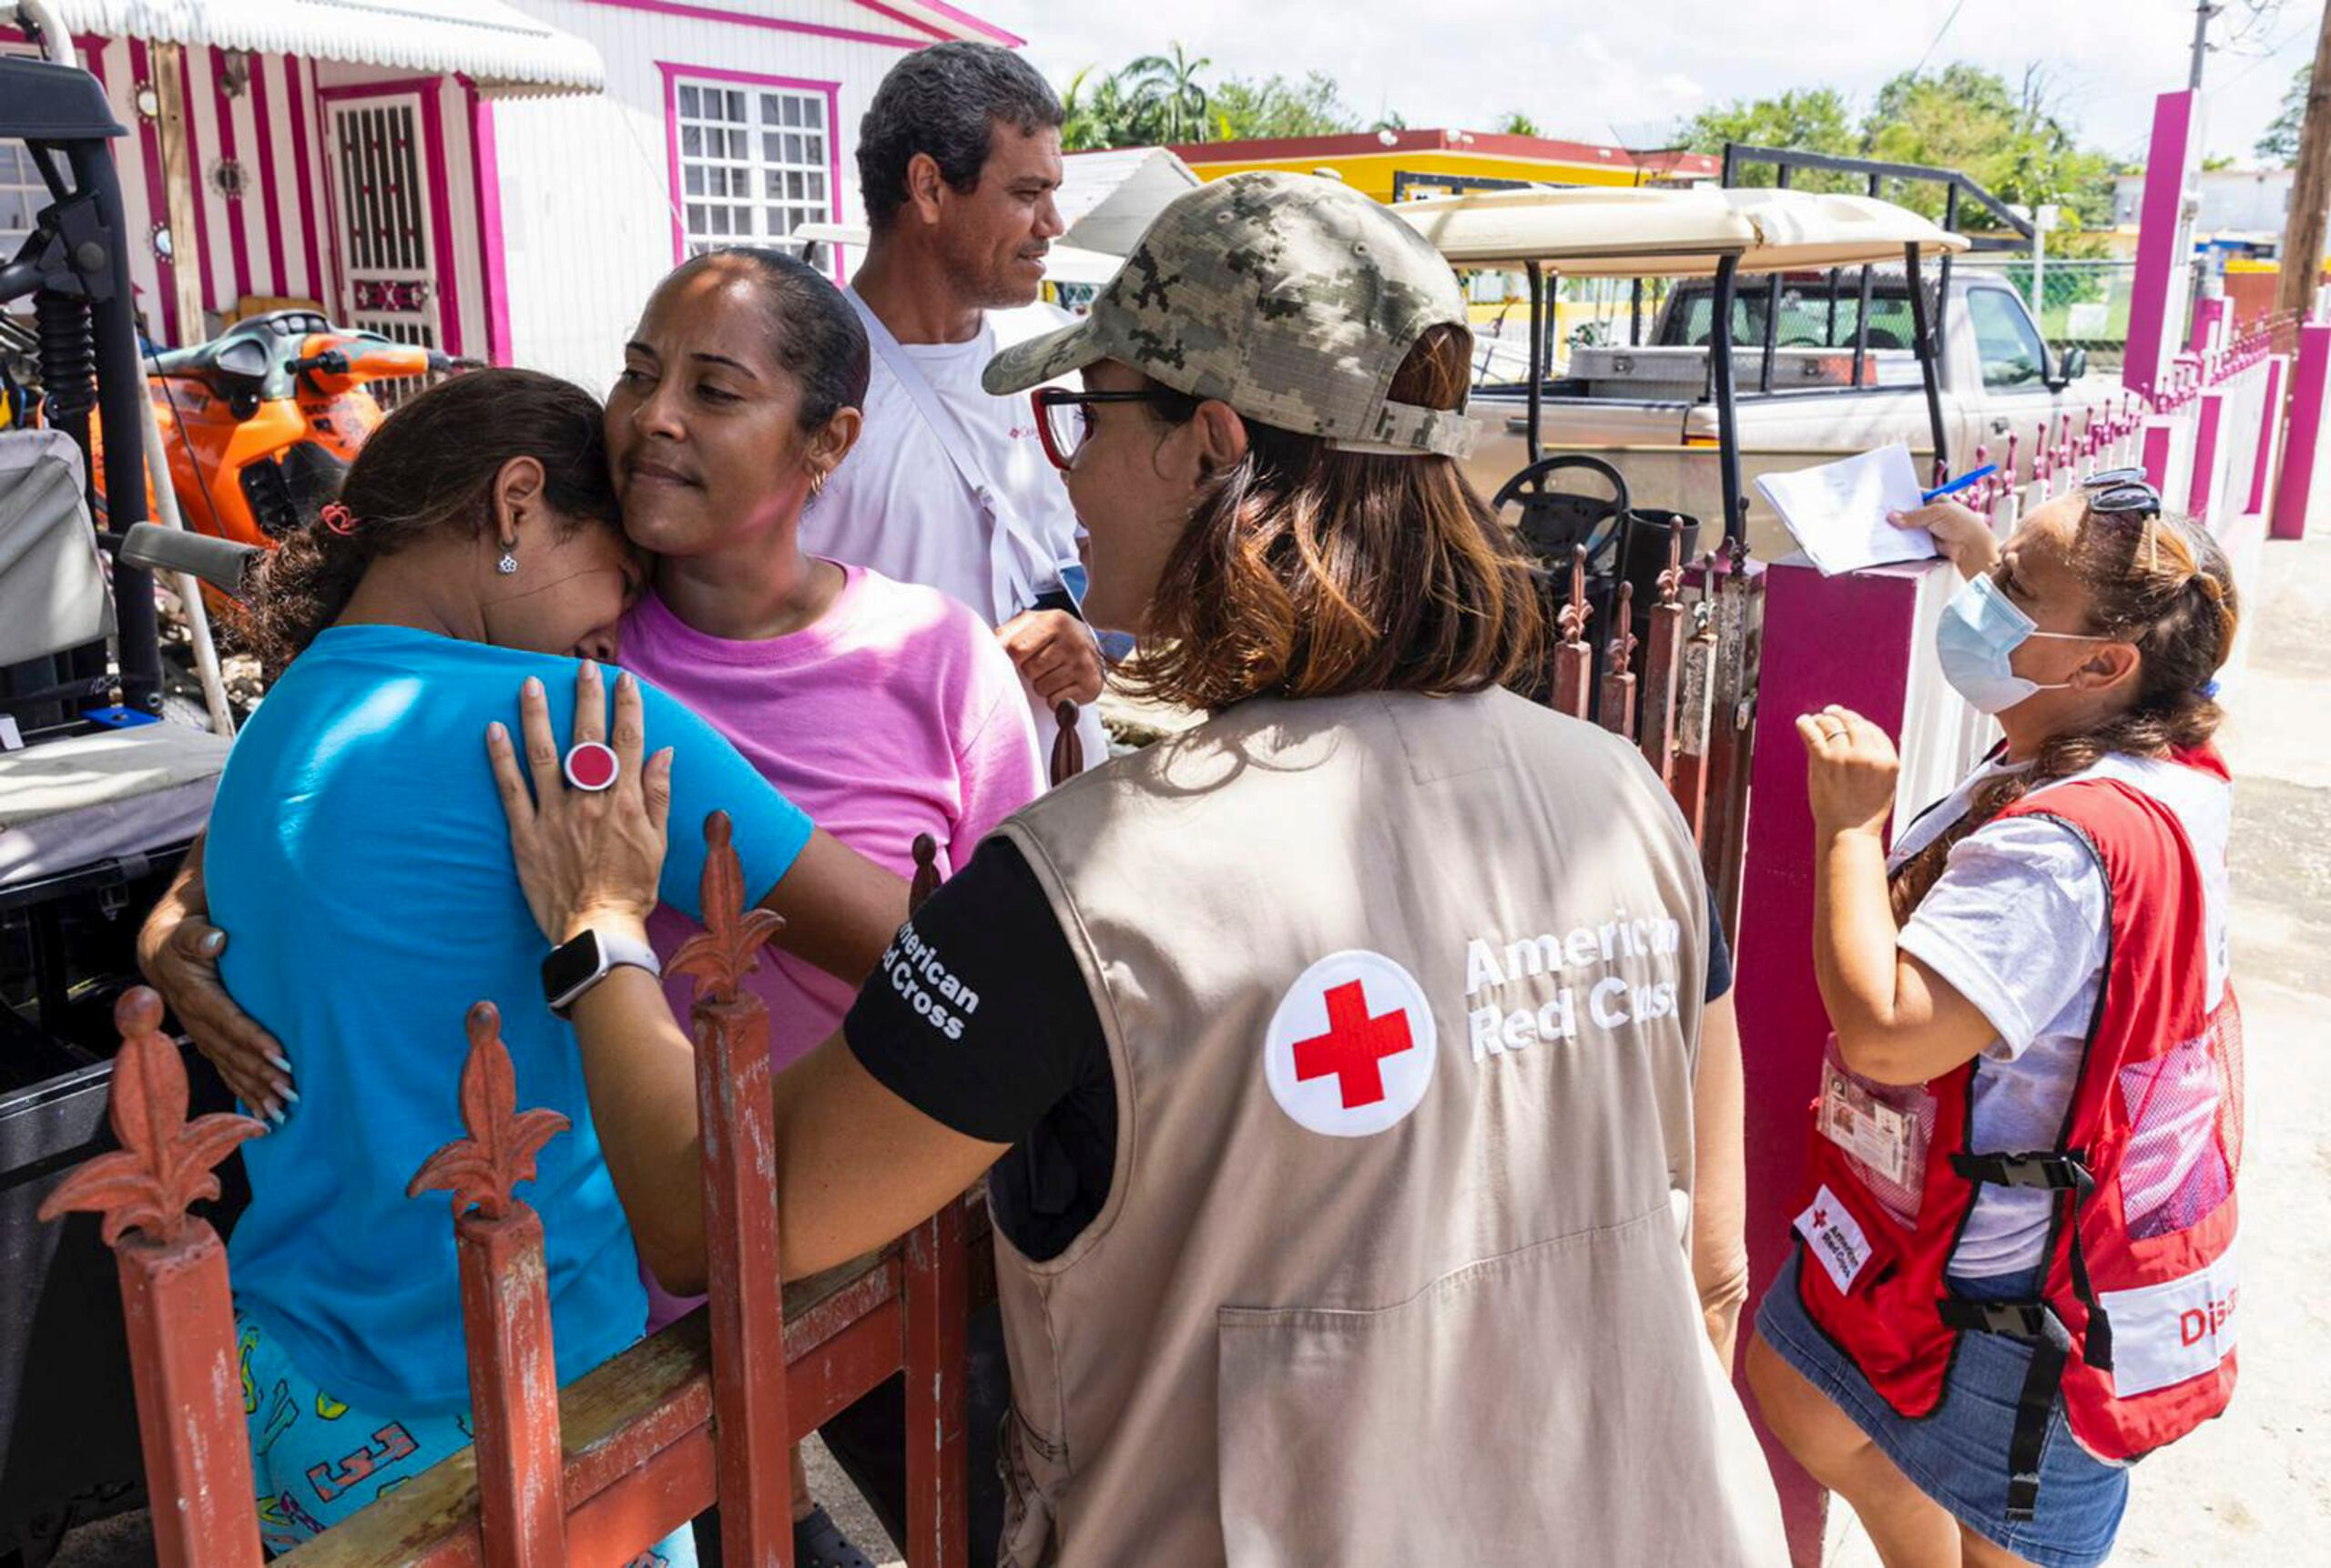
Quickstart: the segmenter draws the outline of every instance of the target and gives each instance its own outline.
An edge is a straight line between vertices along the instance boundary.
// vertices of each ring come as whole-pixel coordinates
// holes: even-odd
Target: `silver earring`
[[[518,564],[513,548],[506,547],[497,563],[497,572],[504,575],[514,575],[518,570]]]

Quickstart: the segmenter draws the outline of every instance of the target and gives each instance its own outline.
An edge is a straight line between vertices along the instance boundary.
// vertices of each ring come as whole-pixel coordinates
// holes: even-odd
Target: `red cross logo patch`
[[[1285,993],[1270,1023],[1266,1040],[1265,1075],[1275,1099],[1292,1119],[1310,1131],[1332,1136],[1364,1136],[1389,1129],[1416,1109],[1431,1080],[1438,1049],[1434,1016],[1418,983],[1402,965],[1378,952],[1349,949],[1312,963]]]

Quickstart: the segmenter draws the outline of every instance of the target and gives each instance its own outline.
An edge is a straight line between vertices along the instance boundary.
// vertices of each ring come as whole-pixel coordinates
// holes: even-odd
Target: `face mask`
[[[2038,692],[2069,687],[2071,681],[2043,685],[2014,674],[2010,661],[2015,649],[2032,637],[2052,637],[2066,640],[2099,641],[2110,639],[2081,635],[2040,632],[2031,618],[2005,596],[1987,573],[1968,580],[1948,604],[1937,633],[1937,648],[1945,679],[1972,707],[1989,715],[2001,714]]]

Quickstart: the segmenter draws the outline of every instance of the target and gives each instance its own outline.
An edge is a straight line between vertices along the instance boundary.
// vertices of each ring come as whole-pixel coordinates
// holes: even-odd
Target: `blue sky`
[[[965,0],[973,10],[1028,37],[1032,58],[1058,82],[1088,63],[1112,66],[1176,39],[1227,75],[1323,68],[1337,78],[1348,101],[1369,116],[1390,106],[1415,126],[1481,127],[1509,108],[1522,108],[1552,135],[1647,145],[1699,106],[1797,87],[1835,85],[1864,107],[1880,82],[1925,58],[1930,66],[1965,58],[2019,80],[2030,62],[2044,67],[2060,113],[2115,158],[2142,158],[2154,94],[2185,85],[2194,18],[2193,0],[1180,0],[1170,5],[1085,0]],[[2276,108],[2293,72],[2311,56],[2321,11],[2316,0],[2269,0],[2259,17],[2235,0],[2212,26],[2224,46],[2209,58],[2204,85],[2208,150],[2243,158]]]

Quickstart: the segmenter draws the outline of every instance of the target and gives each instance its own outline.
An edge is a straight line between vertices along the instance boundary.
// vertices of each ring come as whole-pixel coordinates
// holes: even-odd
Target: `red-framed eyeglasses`
[[[1165,388],[1114,392],[1078,392],[1058,387],[1039,387],[1030,394],[1042,444],[1048,458],[1057,468],[1067,472],[1091,431],[1091,417],[1086,408],[1091,404],[1158,402],[1184,395]]]

